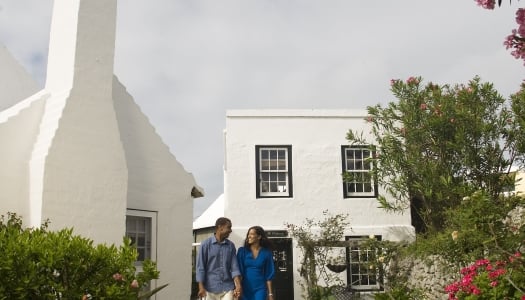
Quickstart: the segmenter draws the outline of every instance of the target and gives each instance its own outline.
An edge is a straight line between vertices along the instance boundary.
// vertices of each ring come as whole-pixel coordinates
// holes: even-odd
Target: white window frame
[[[256,145],[256,180],[257,198],[284,197],[293,197],[292,172],[292,152],[292,147],[288,145],[262,146]],[[265,159],[266,155],[270,155],[275,151],[278,157],[269,157]],[[274,191],[265,191],[265,184],[268,189],[271,189],[275,187]],[[283,156],[278,155],[284,152]]]
[[[128,216],[146,218],[150,219],[151,223],[149,242],[150,244],[149,254],[150,254],[148,258],[153,261],[156,261],[157,257],[157,212],[153,211],[149,211],[132,209],[127,209],[126,216],[126,236],[128,236],[127,219]],[[138,272],[142,271],[142,261],[137,260],[135,263]],[[147,236],[146,239],[147,241]]]
[[[372,172],[376,166],[376,164],[374,160],[375,150],[371,145],[360,145],[358,146],[342,146],[341,150],[342,154],[342,169],[343,173],[363,174],[364,176],[368,176],[369,181],[353,182],[343,181],[343,188],[344,198],[362,198],[378,197],[377,187],[377,183]],[[356,152],[360,152],[361,155],[350,157],[348,155],[350,151]],[[355,191],[360,184],[362,191]],[[354,191],[350,191],[353,184],[355,186]],[[371,191],[364,191],[369,186]]]
[[[360,247],[360,243],[358,242],[356,246],[351,246],[346,248],[347,258],[347,285],[351,290],[362,291],[377,291],[382,289],[383,276],[382,267],[377,261],[369,261],[377,258],[377,249],[364,249]],[[347,236],[346,241],[363,241],[369,238],[369,236]],[[354,277],[358,277],[359,284],[352,280]],[[381,236],[376,235],[373,237],[381,241]],[[370,284],[362,284],[363,280],[368,282]],[[357,253],[358,261],[355,260],[356,256]],[[369,266],[373,266],[372,270]]]

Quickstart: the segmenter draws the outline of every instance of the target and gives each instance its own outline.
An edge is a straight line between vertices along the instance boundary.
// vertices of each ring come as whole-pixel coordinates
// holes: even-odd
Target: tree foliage
[[[47,231],[47,221],[39,228],[24,228],[20,217],[8,212],[8,216],[0,216],[0,251],[2,258],[0,262],[0,277],[3,281],[0,285],[0,299],[113,299],[117,300],[140,299],[147,297],[164,286],[148,293],[141,290],[160,275],[153,261],[145,261],[143,265],[143,272],[136,274],[135,263],[137,252],[128,239],[124,239],[123,245],[119,247],[102,245],[94,245],[92,240],[74,235],[72,229],[65,229],[55,232]]]
[[[400,210],[411,208],[414,225],[420,233],[429,229],[440,230],[444,226],[446,212],[460,205],[461,199],[477,190],[484,190],[495,201],[499,201],[499,196],[510,183],[510,176],[501,176],[509,173],[512,167],[523,165],[525,146],[525,93],[523,89],[507,101],[495,90],[492,84],[482,82],[477,76],[467,84],[449,85],[423,84],[421,78],[410,77],[407,81],[391,80],[391,90],[398,102],[391,102],[385,107],[378,105],[369,107],[367,121],[370,122],[373,142],[378,151],[376,157],[378,167],[374,171],[374,176],[387,193],[378,198],[382,207],[391,210]],[[349,130],[347,138],[351,144],[369,143],[360,132]]]

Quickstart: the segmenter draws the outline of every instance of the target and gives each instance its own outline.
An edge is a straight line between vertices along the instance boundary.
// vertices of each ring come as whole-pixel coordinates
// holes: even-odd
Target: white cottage
[[[247,229],[252,225],[262,225],[273,239],[276,249],[274,258],[278,272],[274,282],[277,299],[301,299],[301,289],[297,282],[300,278],[298,271],[300,263],[296,242],[287,233],[284,223],[302,225],[306,218],[321,220],[323,211],[328,210],[331,214],[348,213],[350,224],[345,233],[345,239],[358,239],[373,235],[385,240],[399,241],[413,239],[415,235],[409,213],[391,215],[378,207],[377,197],[380,189],[373,179],[344,184],[341,174],[345,171],[357,173],[368,172],[373,165],[365,163],[365,159],[373,154],[370,145],[349,146],[345,137],[349,129],[360,130],[367,134],[366,111],[342,110],[314,110],[227,110],[224,138],[225,155],[224,172],[224,204],[222,214],[232,220],[233,232],[230,237],[238,246],[242,245]],[[357,290],[373,290],[379,288],[376,279],[359,270],[359,264],[348,262],[353,267],[346,271],[346,284]],[[207,216],[207,212],[193,223],[197,241],[203,239],[201,232],[206,232],[205,224],[212,225],[214,220],[201,220]]]
[[[189,299],[191,282],[191,231],[193,199],[204,195],[193,178],[175,158],[129,94],[113,73],[117,0],[55,0],[51,28],[47,74],[45,88],[39,91],[34,83],[5,50],[0,47],[0,166],[0,213],[17,212],[29,226],[38,226],[46,219],[51,220],[50,229],[74,228],[74,233],[93,239],[96,243],[121,244],[124,236],[130,236],[139,250],[139,262],[145,258],[156,260],[161,276],[158,284],[170,283],[155,299]]]

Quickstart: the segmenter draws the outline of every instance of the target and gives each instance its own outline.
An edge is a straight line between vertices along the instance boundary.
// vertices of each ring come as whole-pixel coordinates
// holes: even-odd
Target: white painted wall
[[[32,86],[27,84],[15,89],[0,89],[0,108],[9,107],[0,113],[0,174],[0,214],[15,212],[21,215],[29,226],[38,226],[46,219],[51,220],[49,229],[73,228],[73,232],[100,243],[120,245],[125,234],[126,210],[143,211],[155,217],[154,238],[156,242],[154,258],[161,273],[160,279],[152,285],[170,284],[157,295],[155,299],[189,299],[191,284],[192,222],[193,198],[203,196],[192,175],[176,159],[123,86],[113,75],[114,46],[116,17],[116,0],[55,0],[50,42],[46,88],[28,98],[12,100],[33,93]],[[13,76],[19,75],[21,67],[0,49],[0,63],[9,59]],[[0,79],[10,71],[1,69]]]
[[[414,230],[410,223],[410,214],[390,214],[379,208],[376,198],[343,198],[341,146],[348,144],[345,138],[349,129],[362,130],[366,136],[368,131],[365,111],[342,110],[229,110],[226,117],[225,151],[226,155],[225,168],[225,216],[232,220],[233,228],[232,239],[238,247],[242,243],[248,227],[261,224],[266,230],[284,230],[284,223],[303,224],[306,218],[322,219],[322,212],[327,209],[331,214],[348,213],[351,226],[344,235],[364,235],[377,234],[388,240],[400,240],[414,237]],[[293,198],[256,198],[256,190],[255,145],[292,145]],[[300,299],[301,288],[295,284],[295,299]],[[294,266],[298,269],[299,261],[295,251],[294,256]],[[300,277],[296,272],[294,282]]]
[[[189,299],[191,283],[192,224],[193,198],[191,193],[196,184],[194,179],[175,158],[167,146],[156,133],[154,128],[127,92],[122,84],[115,78],[113,92],[114,102],[120,133],[120,137],[124,150],[128,172],[127,207],[131,209],[156,212],[157,216],[157,225],[156,232],[157,248],[156,259],[160,273],[158,284],[170,283],[158,294],[157,299]]]

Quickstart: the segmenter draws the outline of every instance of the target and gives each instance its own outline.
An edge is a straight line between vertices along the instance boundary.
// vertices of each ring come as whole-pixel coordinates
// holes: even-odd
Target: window
[[[136,247],[138,253],[138,257],[136,262],[136,266],[142,266],[142,262],[146,259],[156,260],[156,212],[134,210],[128,209],[126,217],[126,237],[130,238],[132,246]]]
[[[292,186],[291,146],[256,146],[256,173],[257,198],[270,197],[293,197]]]
[[[366,247],[358,242],[356,245],[346,248],[347,258],[347,264],[349,267],[349,272],[347,272],[347,280],[349,287],[353,290],[377,290],[381,289],[382,283],[382,266],[378,263],[379,259],[377,249],[364,248]],[[346,237],[347,242],[352,240],[361,241],[371,237]],[[374,236],[375,239],[381,240],[381,236]]]
[[[342,146],[342,168],[344,180],[343,184],[344,196],[345,198],[358,197],[377,197],[377,184],[372,172],[375,165],[373,159],[375,152],[373,148],[369,146]]]

